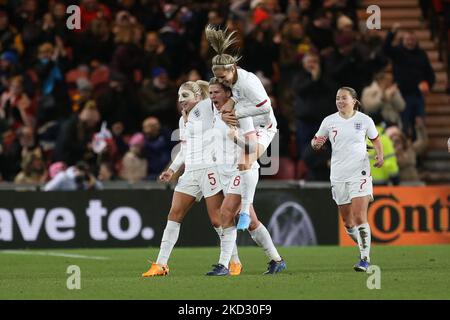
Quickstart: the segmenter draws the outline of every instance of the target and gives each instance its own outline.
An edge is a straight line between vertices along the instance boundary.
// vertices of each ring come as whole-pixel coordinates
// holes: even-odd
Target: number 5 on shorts
[[[215,184],[216,186],[216,180],[214,176],[214,173],[209,173],[208,176],[208,178],[210,185],[214,186]]]

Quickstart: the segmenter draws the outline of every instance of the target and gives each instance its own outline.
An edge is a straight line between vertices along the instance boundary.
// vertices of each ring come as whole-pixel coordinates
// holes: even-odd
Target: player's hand
[[[234,111],[230,111],[226,112],[222,111],[221,115],[222,119],[227,125],[237,127],[238,125],[238,120],[236,116],[235,115]]]
[[[222,106],[221,111],[227,113],[225,112],[229,112],[233,111],[235,103],[234,100],[230,99],[228,99],[228,101]]]
[[[169,182],[171,179],[174,173],[175,172],[171,169],[169,169],[161,173],[161,175],[159,177],[160,180],[164,182]]]
[[[374,167],[379,168],[381,168],[383,166],[384,162],[383,156],[375,155],[375,160]]]
[[[327,137],[325,136],[317,136],[313,138],[311,142],[311,145],[314,150],[318,150],[323,146],[327,139]]]

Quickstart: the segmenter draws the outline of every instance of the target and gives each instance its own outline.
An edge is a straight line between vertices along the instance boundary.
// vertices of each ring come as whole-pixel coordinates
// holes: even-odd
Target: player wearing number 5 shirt
[[[182,109],[182,116],[179,122],[180,131],[181,149],[168,169],[161,174],[160,179],[165,182],[170,181],[173,175],[184,164],[185,168],[184,173],[179,179],[173,195],[172,203],[167,222],[162,238],[160,249],[156,262],[152,263],[150,269],[142,275],[143,277],[166,276],[169,272],[168,261],[172,251],[178,239],[181,224],[185,216],[196,200],[199,201],[204,195],[209,217],[216,230],[221,228],[220,206],[223,200],[222,189],[212,156],[213,141],[206,132],[212,128],[214,114],[211,101],[208,97],[208,83],[204,81],[188,81],[180,86],[178,94],[178,100]]]

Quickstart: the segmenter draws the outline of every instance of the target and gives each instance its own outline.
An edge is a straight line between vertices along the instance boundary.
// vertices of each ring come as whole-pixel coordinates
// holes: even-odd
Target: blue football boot
[[[243,231],[248,229],[250,225],[251,221],[250,215],[248,213],[242,212],[241,211],[237,225],[237,230],[243,230]]]
[[[206,275],[211,276],[226,276],[230,275],[230,273],[229,271],[224,265],[220,264],[214,264],[216,265],[211,265],[213,266],[213,270],[207,273],[206,274]]]
[[[274,274],[278,273],[287,268],[285,261],[283,259],[279,261],[271,260],[268,264],[268,268],[266,272],[263,273],[266,274]]]
[[[358,272],[366,272],[370,265],[370,264],[367,260],[367,258],[362,258],[358,263],[354,265],[354,270]]]

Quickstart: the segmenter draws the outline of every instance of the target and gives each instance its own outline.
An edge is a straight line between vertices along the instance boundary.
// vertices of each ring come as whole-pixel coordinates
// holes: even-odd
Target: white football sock
[[[220,236],[221,238],[223,232],[223,228],[221,227],[214,227],[215,230],[219,237],[220,240]]]
[[[362,259],[366,258],[370,263],[370,256],[371,236],[371,232],[370,227],[368,223],[365,223],[358,226],[356,226],[357,232],[357,237],[361,260]]]
[[[271,260],[278,261],[282,260],[274,244],[269,232],[268,231],[265,226],[261,223],[260,224],[255,230],[249,232],[252,238],[257,244],[259,246],[263,248],[265,253],[268,257]]]
[[[235,226],[233,226],[228,228],[224,228],[223,231],[221,238],[221,245],[220,243],[221,250],[220,254],[219,263],[228,268],[231,258],[233,251],[233,247],[236,246],[237,230]]]
[[[163,265],[167,265],[169,258],[170,258],[171,252],[178,239],[181,224],[174,221],[168,220],[166,227],[164,230],[163,236],[161,242],[160,249],[156,263]]]
[[[253,202],[257,184],[258,183],[259,175],[258,168],[254,169],[251,169],[239,172],[241,179],[241,212],[245,212],[249,214],[250,206]]]
[[[237,247],[236,242],[235,243],[232,253],[231,260],[230,260],[231,262],[240,263],[240,259],[239,259]],[[215,230],[219,236],[219,240],[220,239],[223,233],[223,228],[221,227],[214,227]]]
[[[345,227],[346,233],[352,238],[355,243],[358,243],[357,235],[357,231],[356,227],[354,227],[348,228],[346,225]]]

